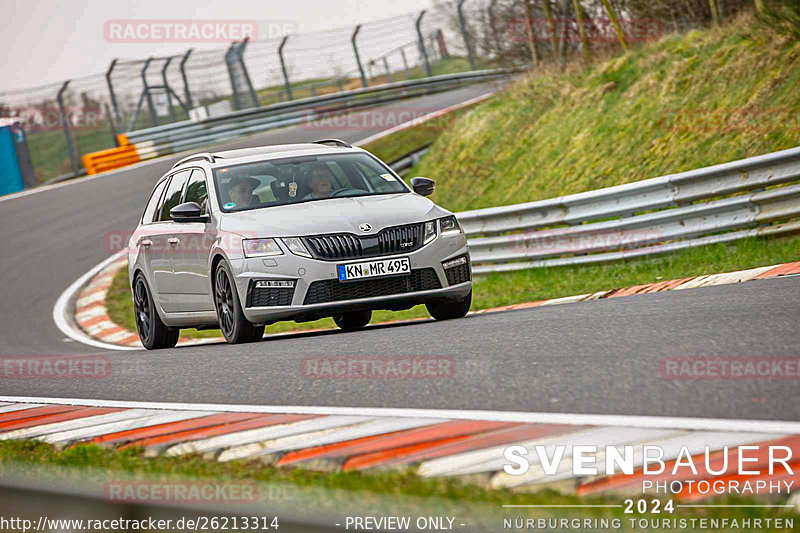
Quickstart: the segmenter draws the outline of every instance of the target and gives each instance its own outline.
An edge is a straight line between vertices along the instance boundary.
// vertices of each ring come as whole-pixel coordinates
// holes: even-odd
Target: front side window
[[[363,153],[340,154],[291,157],[214,169],[214,177],[218,199],[223,211],[236,211],[336,198],[410,192],[408,188],[386,167],[370,155]]]
[[[180,204],[184,186],[189,178],[192,170],[186,170],[173,175],[166,190],[163,203],[160,209],[159,221],[171,221],[170,210]]]
[[[168,180],[164,180],[156,186],[145,209],[142,219],[142,224],[148,224],[152,222],[154,218],[160,198]]]
[[[208,214],[207,203],[208,195],[205,174],[201,169],[194,169],[187,184],[184,202],[194,202],[201,206],[201,214]]]

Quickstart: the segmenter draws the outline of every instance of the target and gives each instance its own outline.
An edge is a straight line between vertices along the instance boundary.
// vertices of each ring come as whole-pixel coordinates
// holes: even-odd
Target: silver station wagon
[[[368,324],[373,310],[404,310],[423,303],[436,320],[459,318],[468,314],[472,295],[471,266],[467,241],[454,215],[425,198],[435,190],[433,180],[413,177],[410,189],[394,171],[369,152],[335,139],[311,143],[263,147],[194,155],[181,160],[156,184],[140,222],[129,243],[129,270],[138,334],[148,350],[175,346],[180,328],[220,329],[229,343],[251,342],[262,338],[267,324],[287,320],[304,322],[331,316],[342,330],[355,330]]]

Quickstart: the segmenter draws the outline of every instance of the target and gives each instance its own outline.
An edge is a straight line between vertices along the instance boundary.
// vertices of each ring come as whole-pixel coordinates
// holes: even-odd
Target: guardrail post
[[[354,31],[351,37],[351,41],[355,57],[360,74],[361,78],[362,85],[364,88],[368,87],[368,83],[360,57],[356,41],[357,36],[361,28],[361,24],[356,26]]]
[[[388,83],[392,83],[393,81],[387,57],[383,55],[383,62],[386,73]]]
[[[66,137],[67,145],[73,171],[73,175],[77,175],[79,171],[79,165],[71,135],[69,124],[69,118],[64,108],[63,95],[67,88],[71,80],[67,80],[63,84],[57,94],[57,103],[59,110],[59,115],[63,130]]]
[[[475,60],[470,41],[463,12],[463,6],[466,0],[459,0],[457,7],[460,28],[465,44],[468,56],[470,66],[470,70],[476,70]]]
[[[159,122],[155,110],[148,82],[146,77],[146,73],[153,58],[149,57],[145,62],[141,72],[141,76],[143,83],[144,88],[144,92],[147,102],[149,110],[151,121],[151,126],[158,126]]]
[[[185,69],[185,65],[191,54],[193,49],[189,48],[182,58],[179,66],[184,86],[184,93],[187,107],[190,109],[194,108],[194,105]]]
[[[288,40],[289,36],[285,35],[282,40],[278,48],[278,53],[283,76],[286,90],[288,96],[288,100],[293,100],[291,84],[289,80],[288,74],[283,53],[283,50]]]
[[[177,121],[174,109],[172,103],[171,90],[167,78],[167,70],[172,60],[172,56],[166,58],[166,60],[161,70],[162,80],[167,96],[167,101],[169,108],[170,118],[173,123]]]
[[[110,100],[114,111],[115,117],[117,122],[120,122],[120,114],[118,105],[112,82],[111,76],[114,69],[118,60],[119,59],[114,58],[111,62],[109,67],[105,75],[106,80],[109,92]]]
[[[418,37],[418,43],[423,59],[427,76],[430,77],[433,75],[432,72],[424,42],[424,40],[421,29],[421,23],[423,18],[426,13],[426,10],[422,10],[420,14],[416,20],[416,29]]]
[[[237,48],[237,56],[240,67],[241,67],[244,78],[247,85],[252,103],[252,107],[259,107],[259,101],[244,61],[243,55],[246,47],[249,42],[249,36],[244,39]]]

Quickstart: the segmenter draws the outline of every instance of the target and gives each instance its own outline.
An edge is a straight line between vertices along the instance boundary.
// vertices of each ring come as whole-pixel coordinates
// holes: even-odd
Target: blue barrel
[[[18,119],[0,119],[0,195],[4,195],[23,190],[23,179],[18,159],[13,128]]]

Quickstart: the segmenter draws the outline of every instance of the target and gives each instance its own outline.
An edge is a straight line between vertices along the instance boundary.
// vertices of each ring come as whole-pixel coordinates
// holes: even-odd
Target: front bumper
[[[230,261],[245,316],[253,324],[267,324],[282,320],[310,321],[347,311],[384,309],[399,310],[430,301],[461,299],[469,293],[472,287],[468,245],[462,234],[438,236],[434,241],[414,252],[342,261],[325,261],[297,256],[284,249],[284,255],[266,258],[247,258]],[[412,274],[401,278],[371,278],[367,280],[342,283],[338,281],[337,264],[386,259],[394,257],[409,257]],[[256,281],[294,281],[293,289],[270,289],[270,299],[265,298],[263,293],[253,295]],[[462,256],[467,258],[466,271],[462,269],[459,276],[451,268],[449,279],[442,263]]]

